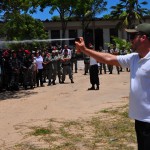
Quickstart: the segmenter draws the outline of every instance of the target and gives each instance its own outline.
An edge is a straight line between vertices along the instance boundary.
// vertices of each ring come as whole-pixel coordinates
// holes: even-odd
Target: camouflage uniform
[[[52,77],[52,70],[53,68],[52,63],[52,59],[50,55],[50,53],[48,53],[44,60],[44,61],[46,72],[48,79],[48,86],[51,85]]]
[[[71,60],[70,62],[71,58],[71,57],[72,56],[68,55],[68,51],[66,50],[62,58],[62,64],[63,70],[62,79],[62,83],[64,83],[66,76],[67,72],[69,74],[69,78],[71,81],[71,83],[74,83],[73,78],[72,70],[71,65]]]
[[[77,57],[75,51],[75,49],[72,50],[71,61],[71,67],[73,72],[73,65],[75,65],[75,73],[77,73]]]
[[[52,53],[52,58],[51,56],[52,64],[52,69],[53,79],[52,83],[53,81],[53,85],[57,84],[55,83],[57,75],[58,69],[57,63],[58,59],[58,58],[59,57],[55,56],[55,50],[53,50]]]
[[[16,53],[14,51],[13,54],[11,55],[13,55],[11,60],[10,63],[12,72],[11,81],[10,85],[12,90],[19,90],[19,76],[21,65],[21,63],[17,57]]]
[[[5,53],[3,57],[4,57],[4,77],[3,75],[4,79],[4,87],[6,90],[10,90],[10,84],[12,73],[10,61],[10,57],[8,53],[7,54]]]
[[[33,59],[31,55],[29,54],[30,55],[25,55],[23,59],[23,66],[22,64],[23,72],[23,85],[25,90],[26,90],[28,85],[30,85],[30,86],[32,89],[34,84],[33,81],[33,73],[34,69],[33,64]]]
[[[62,81],[62,69],[61,56],[58,52],[58,50],[55,51],[55,56],[57,60],[57,73],[59,81],[60,84]]]
[[[86,55],[84,55],[84,75],[85,75],[89,72],[90,64],[90,57]]]

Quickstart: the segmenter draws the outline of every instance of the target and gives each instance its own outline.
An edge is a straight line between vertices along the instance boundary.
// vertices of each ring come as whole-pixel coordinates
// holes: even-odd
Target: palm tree
[[[149,3],[145,1],[144,1],[140,3],[139,2],[138,0],[120,0],[120,3],[115,6],[113,6],[111,7],[112,11],[111,12],[110,17],[114,19],[118,19],[120,20],[118,24],[117,23],[117,27],[122,28],[134,28],[136,24],[136,23],[140,23],[144,22],[144,16],[149,14],[150,11],[146,8],[143,8],[142,5],[146,5]]]

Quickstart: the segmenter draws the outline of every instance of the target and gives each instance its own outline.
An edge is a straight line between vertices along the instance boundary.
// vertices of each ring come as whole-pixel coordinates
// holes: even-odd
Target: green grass
[[[29,137],[35,139],[40,142],[44,142],[46,146],[44,148],[43,145],[37,147],[36,145],[32,145],[32,141],[30,141],[30,145],[27,143],[23,143],[15,146],[15,150],[135,150],[136,148],[136,140],[134,128],[134,122],[128,118],[128,107],[126,104],[125,106],[114,108],[116,109],[106,109],[99,112],[94,116],[93,117],[86,120],[82,120],[60,121],[54,120],[51,119],[48,126],[46,127],[31,127],[30,126],[31,132],[28,133]]]

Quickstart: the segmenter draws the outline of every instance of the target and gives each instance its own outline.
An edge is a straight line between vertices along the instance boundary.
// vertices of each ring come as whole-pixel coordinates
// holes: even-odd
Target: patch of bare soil
[[[0,149],[4,150],[26,140],[26,134],[30,129],[27,127],[32,126],[46,126],[48,121],[51,119],[55,119],[60,121],[81,119],[85,119],[95,115],[99,111],[107,108],[111,108],[126,104],[128,103],[129,87],[129,72],[121,72],[119,76],[115,71],[114,74],[106,74],[100,75],[100,90],[90,91],[86,91],[90,86],[89,75],[83,75],[84,72],[83,67],[83,61],[78,61],[79,68],[78,73],[74,73],[74,84],[71,83],[68,76],[66,78],[65,84],[60,84],[56,80],[56,85],[48,86],[45,82],[45,87],[41,87],[30,90],[21,90],[17,92],[8,92],[0,93]],[[34,142],[36,144],[42,144]]]

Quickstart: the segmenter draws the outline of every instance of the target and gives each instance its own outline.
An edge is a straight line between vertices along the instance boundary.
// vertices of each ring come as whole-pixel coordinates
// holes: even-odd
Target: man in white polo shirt
[[[122,67],[129,68],[130,68],[130,91],[129,112],[129,117],[135,120],[135,129],[137,137],[138,149],[139,150],[150,150],[150,24],[148,23],[143,23],[138,25],[135,29],[126,29],[126,30],[130,35],[130,39],[132,44],[132,48],[134,51],[133,53],[125,55],[118,55],[118,56],[106,53],[92,51],[86,47],[84,41],[82,37],[80,37],[80,41],[76,41],[75,43],[76,45],[77,50],[78,49],[87,55],[88,55],[94,58],[99,62]]]

